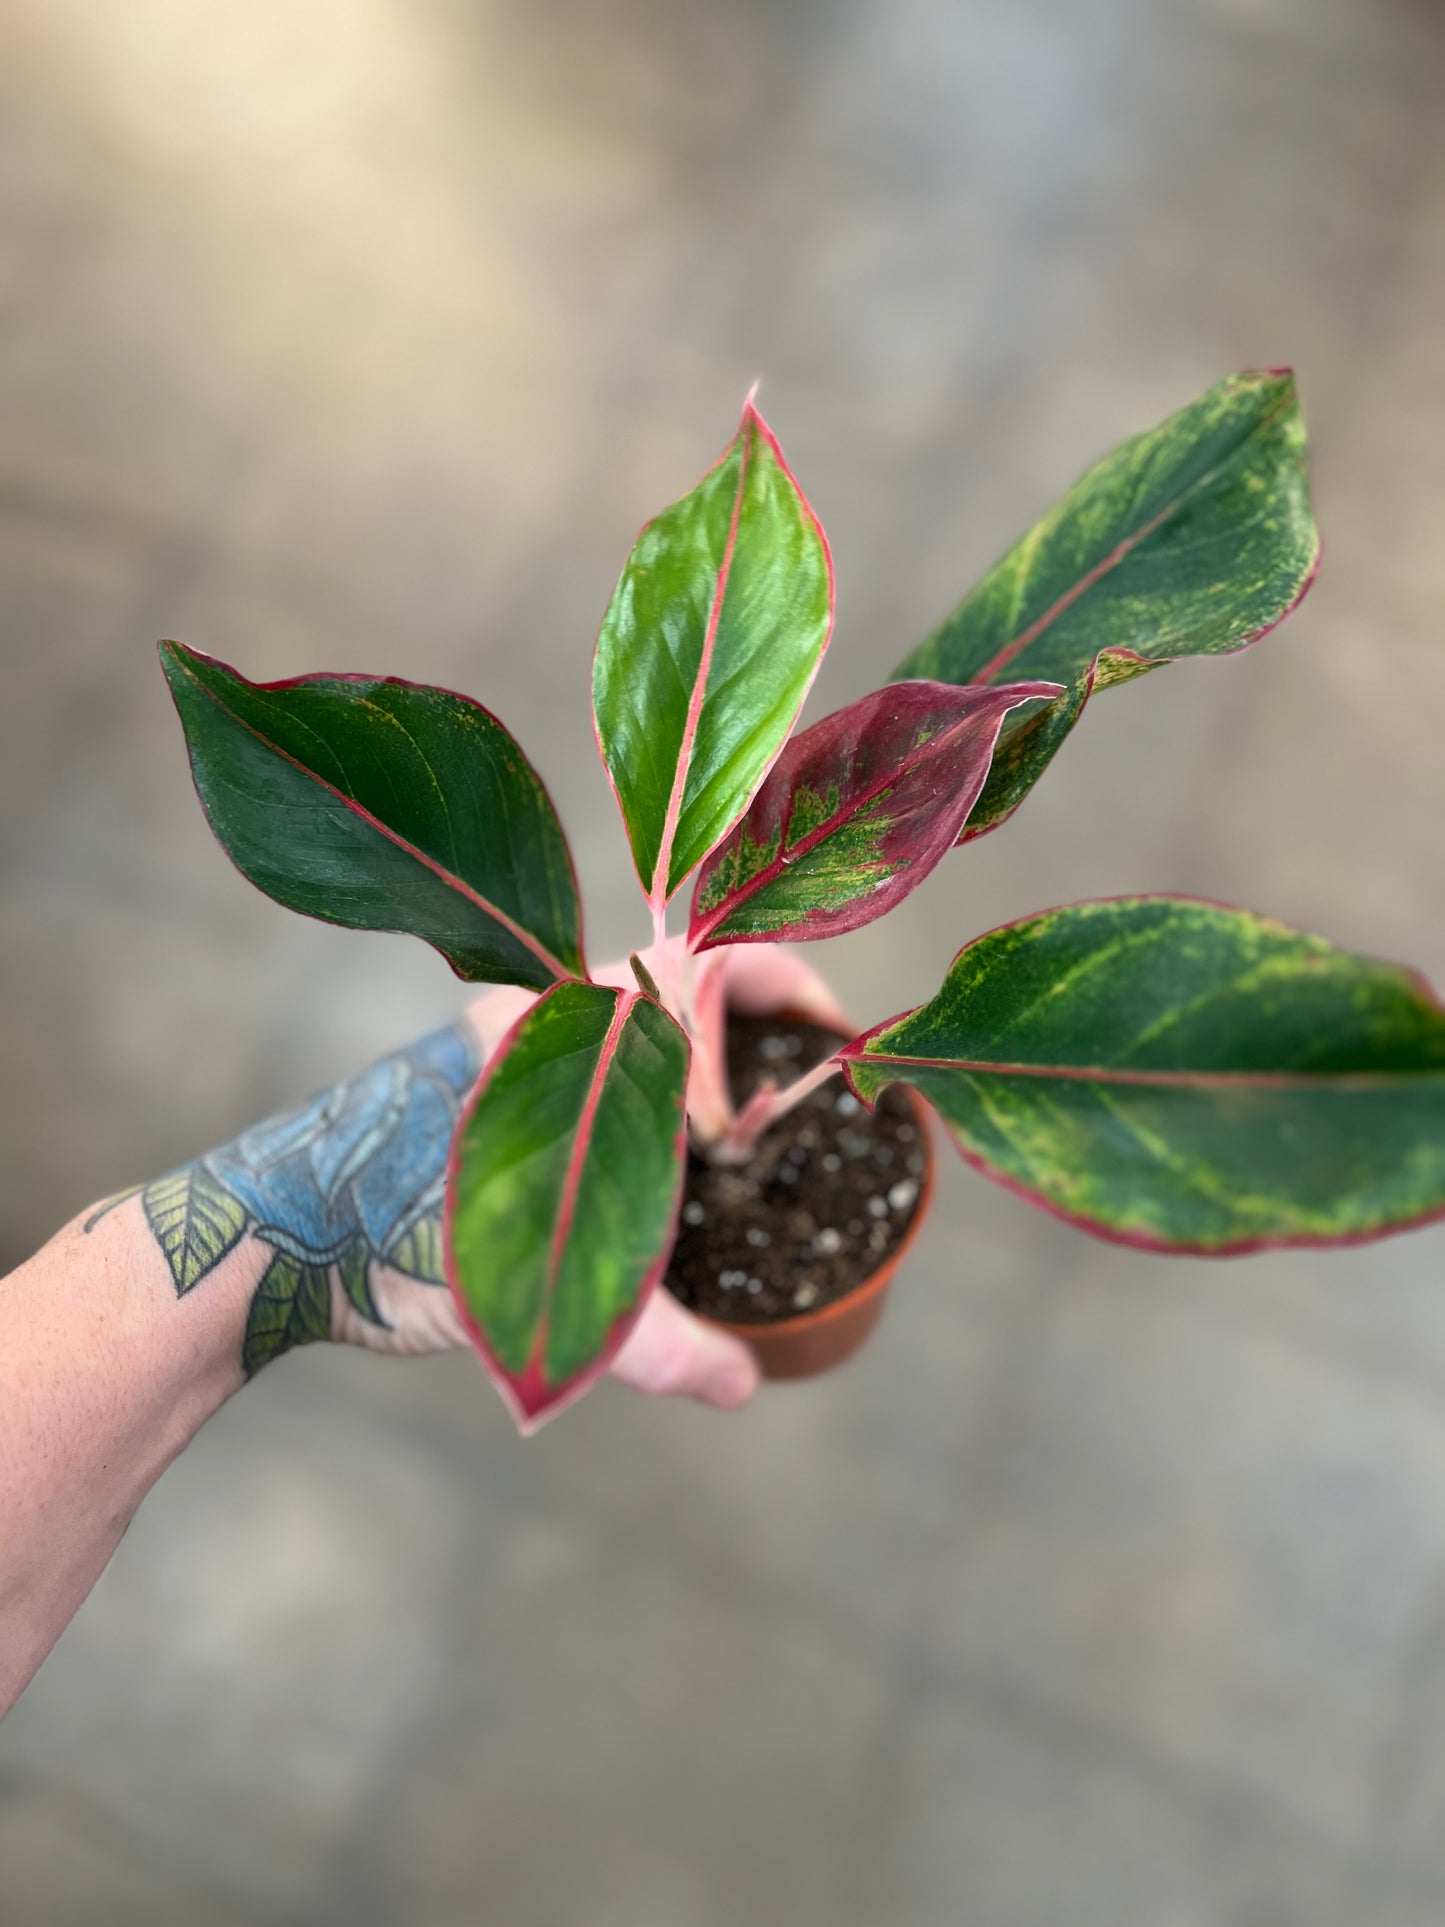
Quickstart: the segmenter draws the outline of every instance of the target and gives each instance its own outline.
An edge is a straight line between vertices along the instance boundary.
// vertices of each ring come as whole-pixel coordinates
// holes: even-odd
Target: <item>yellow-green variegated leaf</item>
[[[1227,1253],[1274,1245],[1339,1243],[1381,1236],[1445,1214],[1445,1011],[1419,977],[1238,909],[1171,896],[1076,903],[995,931],[963,949],[934,1001],[863,1034],[840,1053],[856,1093],[870,1103],[889,1082],[908,1082],[939,1110],[967,1161],[1032,1201],[1107,1239],[1167,1251]]]
[[[1154,429],[1129,439],[1094,466],[985,577],[941,627],[898,665],[893,676],[973,684],[1043,678],[1067,685],[1054,704],[1009,718],[989,780],[962,835],[966,841],[1005,821],[1042,773],[1095,691],[1170,660],[1237,652],[1278,624],[1300,600],[1311,582],[1320,553],[1305,471],[1305,431],[1290,371],[1250,371],[1228,378]]]

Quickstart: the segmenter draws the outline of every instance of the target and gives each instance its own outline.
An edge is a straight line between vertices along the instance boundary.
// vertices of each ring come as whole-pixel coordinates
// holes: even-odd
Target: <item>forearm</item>
[[[0,1714],[16,1698],[104,1567],[142,1497],[207,1419],[243,1381],[240,1334],[267,1255],[254,1243],[234,1250],[203,1291],[177,1300],[169,1270],[135,1197],[86,1232],[86,1217],[75,1220],[0,1285]]]
[[[191,1163],[75,1220],[0,1286],[0,1712],[13,1701],[102,1570],[142,1497],[198,1429],[246,1378],[295,1344],[338,1336],[402,1351],[436,1349],[459,1337],[440,1267],[440,1190],[451,1123],[481,1056],[473,1030],[442,1031]]]

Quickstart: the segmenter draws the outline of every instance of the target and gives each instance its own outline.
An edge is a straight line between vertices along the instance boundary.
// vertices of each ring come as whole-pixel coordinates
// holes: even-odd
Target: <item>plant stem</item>
[[[666,927],[666,903],[652,905],[653,941],[646,955],[646,960],[658,987],[660,1000],[665,1008],[677,1021],[682,1022],[679,976],[676,959],[670,955]]]
[[[709,1151],[712,1161],[723,1164],[743,1164],[751,1158],[763,1133],[842,1067],[835,1057],[830,1057],[785,1087],[769,1084],[758,1089],[747,1101],[725,1134]]]
[[[730,1093],[726,1057],[726,1004],[725,975],[727,950],[718,950],[700,958],[689,958],[687,1004],[682,1021],[692,1040],[693,1050],[687,1097],[690,1130],[694,1143],[708,1156],[736,1121]]]

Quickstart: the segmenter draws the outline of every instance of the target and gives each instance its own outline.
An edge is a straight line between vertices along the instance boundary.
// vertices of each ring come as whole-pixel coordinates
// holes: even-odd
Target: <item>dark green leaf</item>
[[[697,488],[651,521],[638,538],[603,622],[594,663],[594,712],[599,744],[622,810],[639,877],[651,903],[658,909],[737,821],[792,727],[827,644],[832,619],[833,569],[822,529],[785,463],[777,441],[749,401],[733,444]]]
[[[143,1205],[150,1228],[169,1264],[178,1296],[186,1293],[225,1256],[244,1235],[248,1220],[244,1207],[211,1175],[204,1164],[194,1164],[150,1182],[142,1192]]]
[[[579,901],[567,847],[550,799],[514,739],[483,707],[448,691],[393,679],[319,675],[253,685],[223,663],[168,642],[161,657],[186,733],[197,788],[212,829],[244,875],[279,903],[331,923],[416,934],[442,952],[458,975],[472,981],[514,982],[537,990],[582,971]]]
[[[671,1246],[684,1166],[683,1102],[688,1061],[686,1036],[660,1006],[637,992],[563,983],[533,1005],[500,1048],[467,1108],[454,1141],[444,1224],[448,1276],[467,1327],[522,1429],[531,1431],[584,1390],[614,1356],[664,1267]]]
[[[1165,661],[1238,651],[1290,613],[1311,582],[1320,552],[1305,474],[1305,431],[1290,373],[1264,370],[1231,377],[1151,431],[1132,438],[1092,468],[1041,522],[999,562],[939,629],[897,666],[894,677],[990,684],[1026,677],[1052,679],[1068,687],[1052,708],[1008,721],[988,785],[963,834],[969,839],[1002,822],[1033,785],[1077,720],[1090,693]]]
[[[1420,978],[1237,909],[1166,896],[1075,904],[990,933],[961,951],[933,1003],[869,1031],[841,1052],[856,1092],[869,1102],[892,1080],[909,1082],[941,1111],[965,1157],[982,1171],[1082,1227],[1131,1245],[1214,1254],[1280,1244],[1325,1244],[1381,1236],[1445,1213],[1445,1012]]]

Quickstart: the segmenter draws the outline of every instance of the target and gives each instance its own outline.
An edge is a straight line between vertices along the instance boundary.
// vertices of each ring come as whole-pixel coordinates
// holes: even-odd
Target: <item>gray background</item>
[[[1304,611],[1251,657],[1172,669],[1102,700],[1015,823],[942,867],[894,918],[829,948],[825,962],[861,1022],[926,997],[959,942],[999,921],[1073,896],[1166,886],[1237,900],[1445,976],[1441,918],[1445,587],[1445,19],[1429,0],[856,0],[849,4],[463,0],[8,0],[0,16],[0,642],[4,663],[0,1246],[13,1263],[82,1203],[193,1152],[451,1013],[459,991],[430,952],[295,921],[241,884],[207,836],[151,649],[174,634],[263,675],[362,667],[459,685],[499,710],[542,768],[577,846],[596,956],[638,941],[645,927],[587,719],[587,664],[598,618],[636,525],[712,460],[754,375],[839,559],[838,632],[812,714],[864,692],[1093,456],[1241,364],[1295,362],[1312,428],[1326,568]],[[1326,1256],[1167,1263],[1093,1244],[956,1168],[877,1343],[835,1381],[768,1394],[739,1422],[606,1390],[525,1447],[468,1356],[405,1364],[313,1350],[287,1359],[232,1404],[151,1496],[108,1574],[0,1735],[0,1916],[7,1925],[245,1922],[1044,1927],[1424,1927],[1445,1917],[1445,1233]]]

